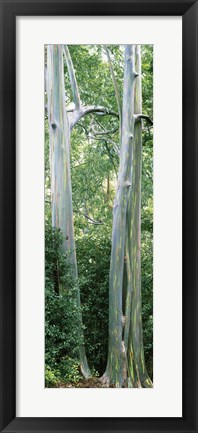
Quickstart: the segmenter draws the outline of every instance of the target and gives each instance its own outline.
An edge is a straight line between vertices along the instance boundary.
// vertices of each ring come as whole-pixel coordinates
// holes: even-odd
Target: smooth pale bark
[[[109,289],[109,343],[108,364],[105,376],[107,377],[109,382],[117,387],[122,387],[124,380],[122,371],[126,370],[125,365],[125,356],[123,344],[123,308],[122,304],[123,290],[123,280],[124,262],[126,223],[126,214],[131,184],[131,173],[134,130],[134,96],[135,74],[134,66],[135,56],[135,45],[127,45],[125,49],[124,89],[123,95],[122,130],[119,171],[118,178],[118,185],[114,204],[113,215],[112,245],[111,254]]]
[[[124,82],[123,97],[120,161],[117,192],[114,205],[112,243],[109,288],[109,347],[107,367],[103,376],[102,381],[118,387],[126,386],[131,387],[147,387],[152,386],[145,365],[142,329],[141,294],[141,181],[142,159],[142,132],[141,119],[148,117],[142,115],[141,88],[141,63],[140,46],[132,45],[125,45],[125,52]]]
[[[67,252],[71,250],[75,251],[74,248],[73,225],[72,220],[72,197],[70,177],[70,151],[69,147],[70,139],[69,125],[67,116],[65,112],[64,99],[64,89],[63,72],[62,49],[60,45],[48,45],[47,53],[48,85],[48,114],[50,141],[50,160],[52,207],[52,226],[60,228],[63,234],[63,251]],[[72,261],[75,263],[74,251]]]
[[[128,362],[128,386],[135,387],[150,387],[152,384],[148,375],[145,363],[143,342],[142,319],[141,284],[141,187],[142,165],[142,124],[141,119],[146,117],[142,115],[135,120],[134,135],[133,164],[132,165],[132,185],[127,212],[128,218],[127,217],[128,226],[127,228],[129,244],[129,252],[130,266],[132,278],[132,292],[130,318],[130,328],[127,352]],[[134,115],[142,113],[142,99],[141,76],[141,49],[140,45],[136,45],[136,70],[138,74],[135,85],[134,106]]]
[[[64,79],[63,56],[63,50],[62,45],[48,45],[47,54],[47,70],[48,77],[47,81],[48,85],[47,91],[48,97],[48,114],[50,142],[50,162],[51,178],[52,212],[52,226],[61,229],[63,236],[63,242],[62,246],[63,252],[67,254],[70,265],[72,276],[77,289],[77,303],[79,307],[79,321],[82,329],[82,320],[80,296],[78,285],[78,276],[75,246],[73,220],[72,195],[70,165],[70,132],[69,123],[65,107],[65,92]],[[80,347],[80,360],[82,373],[86,377],[90,377],[90,372],[87,361],[83,342]]]

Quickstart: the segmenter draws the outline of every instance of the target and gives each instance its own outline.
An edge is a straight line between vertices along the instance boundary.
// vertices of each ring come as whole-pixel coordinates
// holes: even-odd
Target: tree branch
[[[70,130],[72,130],[74,126],[78,123],[79,120],[87,114],[92,113],[103,115],[112,115],[118,117],[119,117],[118,113],[114,112],[113,110],[109,110],[108,108],[100,106],[96,106],[92,105],[83,107],[81,105],[80,96],[77,82],[74,69],[73,64],[68,47],[67,45],[63,45],[63,50],[65,57],[68,71],[72,90],[73,97],[75,105],[75,109],[68,109],[65,111],[70,112],[71,112],[69,119],[70,126]]]
[[[109,65],[112,78],[114,89],[115,91],[118,108],[119,118],[120,118],[120,122],[122,122],[122,106],[121,102],[120,93],[115,76],[115,75],[112,64],[110,56],[108,47],[104,45],[104,47],[107,57]]]
[[[63,50],[65,57],[71,85],[73,97],[75,105],[75,109],[68,109],[65,111],[70,112],[71,112],[69,119],[70,126],[70,130],[72,130],[75,125],[79,122],[79,120],[87,114],[92,113],[103,115],[112,115],[118,117],[119,117],[118,113],[105,107],[91,105],[83,107],[81,105],[80,96],[76,78],[72,60],[70,54],[69,50],[67,45],[63,45]]]
[[[113,134],[114,133],[117,131],[118,131],[118,127],[116,127],[110,130],[96,131],[93,129],[92,128],[92,133],[94,136],[101,135]]]
[[[151,126],[153,126],[153,122],[151,118],[149,116],[142,114],[136,114],[135,117],[135,121],[137,121],[143,119],[147,121]]]
[[[101,220],[97,221],[88,216],[89,215],[83,214],[86,219],[89,220],[90,223],[96,225],[100,225],[104,224]]]
[[[81,109],[77,111],[76,110],[74,111],[70,118],[70,130],[72,130],[74,126],[78,123],[81,118],[90,113],[93,113],[103,115],[111,115],[116,117],[119,118],[119,116],[116,112],[105,107],[92,105],[90,105],[88,106],[79,108]]]
[[[118,154],[118,149],[117,144],[116,142],[112,140],[107,137],[101,137],[97,138],[93,135],[90,134],[88,137],[98,141],[104,141],[108,142],[107,141],[112,144],[116,147],[116,151]]]
[[[65,45],[63,46],[63,50],[65,57],[68,71],[71,85],[73,97],[75,105],[75,108],[77,111],[80,110],[81,105],[79,92],[77,83],[74,69],[73,64],[68,47],[69,46]]]
[[[105,223],[101,221],[102,220],[97,221],[90,217],[85,213],[81,212],[83,211],[77,210],[79,211],[75,210],[74,211],[75,213],[79,213],[83,215],[91,224],[98,225],[102,225]]]
[[[85,132],[88,137],[89,134],[89,130],[82,124],[78,122],[77,126],[82,128]]]
[[[86,133],[86,137],[90,138],[97,141],[104,141],[106,143],[108,142],[114,145],[113,149],[117,154],[118,156],[119,154],[119,149],[116,142],[107,137],[101,137],[97,138],[93,135],[92,135],[88,132],[87,132],[85,127],[82,125],[78,123],[78,126],[80,126],[84,129]],[[87,138],[81,138],[85,140]]]
[[[104,140],[105,146],[107,150],[110,160],[114,168],[115,174],[116,172],[116,167],[114,163],[113,156],[109,148],[106,140]]]

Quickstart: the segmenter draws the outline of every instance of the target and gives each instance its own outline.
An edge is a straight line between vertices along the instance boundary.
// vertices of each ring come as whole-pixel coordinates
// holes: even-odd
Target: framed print
[[[196,334],[197,324],[196,276],[197,160],[196,144],[197,132],[197,1],[92,2],[16,1],[9,2],[1,0],[2,43],[1,48],[1,153],[2,157],[1,178],[1,337],[1,431],[128,431],[196,432],[197,350]]]

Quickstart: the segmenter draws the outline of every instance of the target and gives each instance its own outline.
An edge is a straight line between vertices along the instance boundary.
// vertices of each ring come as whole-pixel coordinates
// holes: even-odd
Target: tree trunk
[[[48,45],[47,54],[47,68],[48,80],[47,78],[48,87],[47,91],[48,97],[48,115],[49,125],[50,147],[50,160],[51,182],[52,208],[52,226],[60,229],[63,234],[63,239],[62,250],[67,256],[70,265],[72,277],[77,289],[77,303],[79,307],[79,320],[82,334],[82,318],[80,296],[78,284],[78,276],[75,246],[73,220],[72,197],[70,163],[70,131],[69,122],[65,107],[65,92],[64,79],[63,56],[63,50],[62,45]],[[80,347],[80,360],[82,373],[86,377],[90,377],[90,371],[87,362],[84,345],[83,336],[82,337],[82,343]]]
[[[136,114],[141,114],[141,69],[140,46],[132,45],[125,45],[125,52],[124,80],[123,99],[120,160],[118,182],[113,214],[112,248],[111,255],[109,289],[109,344],[107,368],[102,378],[103,381],[118,387],[126,386],[133,387],[152,386],[146,370],[144,355],[142,328],[141,299],[141,212],[141,167],[142,163],[141,120]]]
[[[124,91],[123,96],[122,133],[120,155],[120,160],[117,189],[113,212],[113,220],[112,243],[110,269],[109,292],[109,348],[107,374],[109,381],[117,387],[122,387],[124,380],[123,376],[124,366],[123,339],[122,341],[123,329],[123,309],[122,305],[123,287],[124,256],[125,252],[126,215],[131,183],[132,147],[134,132],[134,91],[135,77],[134,68],[135,46],[127,45],[125,49]]]
[[[132,282],[132,292],[130,288],[131,310],[127,312],[130,314],[130,321],[129,338],[126,347],[128,366],[128,387],[150,387],[152,384],[148,376],[144,356],[142,321],[141,290],[141,185],[142,163],[142,123],[141,119],[137,119],[134,128],[134,146],[133,153],[132,176],[132,185],[127,212],[127,221],[128,225],[127,230],[127,234],[129,242],[129,266],[131,270]],[[142,100],[141,77],[141,49],[140,45],[136,45],[136,63],[135,68],[138,74],[135,85],[134,104],[134,114],[136,115],[142,113]]]

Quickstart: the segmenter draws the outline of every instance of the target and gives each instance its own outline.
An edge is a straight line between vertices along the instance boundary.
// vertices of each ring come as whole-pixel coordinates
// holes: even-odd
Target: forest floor
[[[83,379],[76,383],[67,383],[61,382],[56,386],[59,388],[105,388],[109,387],[107,385],[102,383],[99,378],[93,377],[89,379]]]

